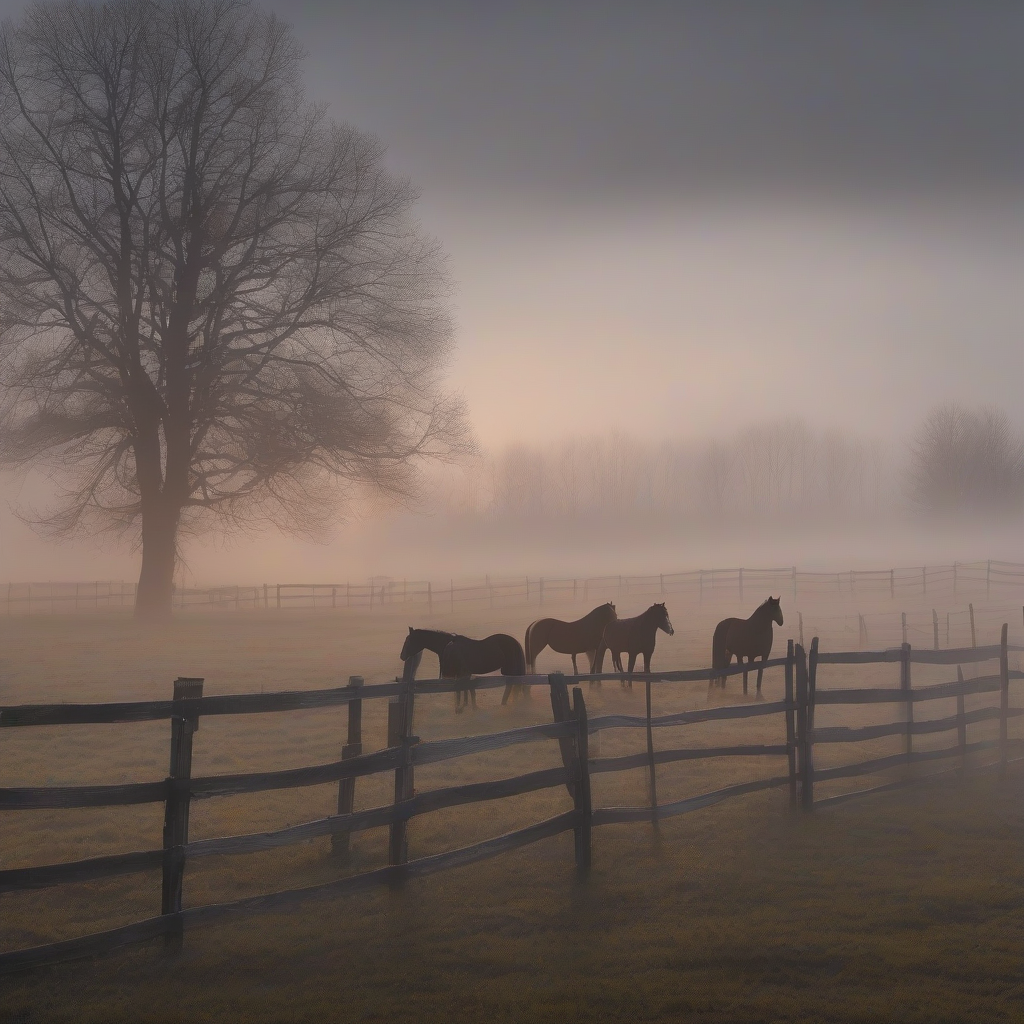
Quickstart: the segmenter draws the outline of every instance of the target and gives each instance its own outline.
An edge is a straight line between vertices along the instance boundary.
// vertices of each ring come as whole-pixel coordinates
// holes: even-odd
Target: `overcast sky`
[[[382,138],[390,166],[420,186],[419,218],[450,252],[459,329],[451,384],[465,394],[479,438],[487,444],[591,430],[624,429],[649,436],[705,434],[767,417],[801,415],[811,422],[903,437],[933,404],[947,397],[1000,405],[1021,423],[1024,251],[1024,4],[911,2],[502,3],[371,0],[356,3],[271,0],[308,50],[308,91],[341,119]],[[17,13],[25,5],[0,0],[0,10]]]
[[[388,146],[390,165],[420,185],[422,222],[446,244],[458,283],[459,351],[452,369],[484,442],[606,426],[650,434],[697,433],[760,417],[801,413],[813,421],[904,432],[936,401],[951,396],[1015,408],[1021,380],[1024,154],[1024,6],[1004,3],[508,3],[373,2],[346,4],[274,1],[310,52],[309,89],[341,118],[378,134]]]

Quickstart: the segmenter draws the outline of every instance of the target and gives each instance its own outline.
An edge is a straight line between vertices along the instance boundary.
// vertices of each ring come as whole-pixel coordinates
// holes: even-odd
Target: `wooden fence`
[[[402,680],[365,687],[359,676],[335,689],[204,697],[202,679],[177,679],[171,701],[29,705],[0,708],[1,728],[171,720],[170,774],[165,780],[117,785],[1,788],[0,811],[164,803],[165,812],[162,848],[50,865],[0,870],[0,894],[161,869],[161,916],[95,934],[0,954],[0,973],[91,955],[129,943],[163,936],[171,949],[180,945],[184,928],[241,912],[294,907],[308,899],[386,885],[484,859],[568,831],[573,831],[576,869],[584,877],[590,867],[593,826],[628,822],[655,822],[753,792],[788,786],[791,805],[809,809],[860,794],[815,798],[816,784],[944,758],[957,758],[964,769],[968,755],[995,748],[1002,767],[1022,742],[1008,738],[1008,721],[1024,712],[1009,705],[1009,682],[1024,677],[1010,665],[1006,625],[998,646],[936,652],[902,648],[875,652],[820,653],[816,637],[808,650],[790,640],[786,655],[765,664],[784,671],[784,699],[653,716],[651,685],[707,681],[709,669],[632,676],[646,687],[646,714],[588,717],[582,689],[574,687],[571,704],[567,684],[621,679],[621,674],[527,676],[518,681],[549,688],[553,722],[492,734],[422,742],[411,732],[416,696],[452,692],[467,681],[414,680],[419,657],[409,660]],[[388,866],[313,886],[187,909],[182,905],[185,861],[206,856],[257,852],[330,835],[334,854],[345,854],[352,832],[388,826]],[[343,706],[348,707],[348,736],[339,761],[289,770],[192,778],[192,738],[203,717]],[[565,786],[573,808],[507,834],[452,851],[409,860],[406,826],[413,817],[436,810]],[[338,782],[337,814],[263,833],[193,841],[188,837],[191,800]],[[415,767],[545,739],[558,741],[561,765],[505,779],[416,792],[413,785]],[[785,772],[667,803],[657,801],[657,766],[694,759],[754,756],[784,758]],[[653,731],[667,727],[777,715],[783,720],[778,743],[655,750]],[[592,807],[591,775],[646,767],[650,791],[645,807]],[[815,744],[856,742],[890,735],[903,736],[903,752],[833,768],[815,769]],[[898,664],[900,685],[891,688],[829,689],[817,686],[822,665]],[[816,707],[895,702],[904,709],[903,721],[891,725],[816,727]],[[998,659],[999,672],[915,689],[911,684],[912,664],[973,664]],[[647,749],[615,758],[589,756],[589,736],[606,729],[643,729]],[[362,749],[362,701],[388,698],[388,746],[365,754]],[[394,772],[394,802],[366,810],[353,810],[356,778]],[[916,723],[912,711],[921,701],[953,697],[959,701],[956,716]],[[940,750],[914,751],[913,738],[920,734],[955,730],[958,743]],[[998,720],[999,739],[968,742],[967,727],[986,720]],[[965,696],[998,692],[998,706],[965,711]],[[478,688],[505,687],[507,677],[483,676],[473,680]],[[907,777],[860,792],[874,792],[911,781]]]
[[[869,570],[809,571],[795,567],[711,569],[648,575],[611,575],[595,577],[523,577],[433,581],[379,578],[363,583],[291,583],[175,589],[174,608],[188,610],[375,609],[414,604],[434,613],[471,605],[508,606],[554,604],[579,601],[676,596],[698,603],[704,601],[761,599],[770,592],[793,600],[837,595],[846,598],[950,598],[957,600],[984,595],[986,600],[1024,593],[1024,564],[991,560],[979,562]],[[0,593],[0,606],[6,614],[77,612],[133,607],[136,585],[125,581],[8,583]]]

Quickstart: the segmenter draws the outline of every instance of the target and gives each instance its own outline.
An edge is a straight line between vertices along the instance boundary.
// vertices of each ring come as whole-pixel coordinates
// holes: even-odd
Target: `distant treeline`
[[[881,520],[904,514],[1019,513],[1024,502],[1024,440],[1000,411],[969,411],[948,403],[933,411],[910,440],[889,442],[855,436],[836,429],[817,431],[796,418],[752,425],[725,439],[645,441],[624,433],[569,437],[543,444],[513,443],[461,465],[431,473],[426,487],[427,504],[438,514],[512,521],[642,522],[676,520],[719,522],[758,520],[817,521]]]

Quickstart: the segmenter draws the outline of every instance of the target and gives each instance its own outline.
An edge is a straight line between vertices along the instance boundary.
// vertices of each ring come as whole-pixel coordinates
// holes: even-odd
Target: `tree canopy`
[[[243,0],[112,0],[104,4],[68,1],[38,3],[0,33],[0,381],[3,423],[0,457],[7,466],[46,464],[61,469],[65,490],[42,524],[57,533],[104,530],[127,532],[142,543],[138,612],[169,613],[178,538],[183,530],[270,525],[310,534],[336,519],[351,481],[363,481],[389,494],[408,494],[411,468],[418,456],[452,457],[469,445],[461,404],[444,391],[441,374],[453,337],[444,255],[411,221],[414,188],[386,171],[377,139],[332,120],[324,106],[308,102],[302,88],[303,53],[285,24]]]

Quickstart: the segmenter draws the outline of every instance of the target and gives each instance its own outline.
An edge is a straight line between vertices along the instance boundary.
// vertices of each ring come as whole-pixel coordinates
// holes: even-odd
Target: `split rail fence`
[[[873,598],[948,597],[954,600],[984,594],[987,600],[1024,592],[1024,564],[993,560],[977,562],[871,570],[809,571],[795,567],[710,569],[662,574],[584,577],[487,577],[474,581],[432,581],[379,578],[365,583],[286,583],[206,588],[177,588],[173,607],[186,610],[303,609],[382,608],[412,604],[434,611],[452,611],[467,605],[536,605],[630,597],[680,596],[696,602],[732,599],[743,600],[777,593],[793,599],[832,596]],[[0,593],[0,605],[7,614],[83,612],[134,606],[135,585],[122,581],[8,583]]]
[[[1022,741],[1008,737],[1008,722],[1024,713],[1009,703],[1009,684],[1024,674],[1009,668],[1009,646],[1004,624],[1000,645],[939,652],[910,648],[871,652],[820,652],[815,637],[808,651],[789,640],[786,655],[764,664],[784,671],[784,698],[653,716],[651,685],[708,681],[708,669],[631,676],[645,685],[646,714],[588,717],[582,689],[568,684],[622,679],[622,674],[526,676],[515,681],[549,688],[553,722],[491,734],[421,742],[412,732],[416,696],[452,692],[468,681],[414,679],[420,656],[408,661],[401,681],[365,686],[360,676],[335,689],[203,697],[203,679],[177,679],[171,701],[27,705],[0,708],[0,728],[170,720],[170,774],[165,780],[117,785],[0,788],[0,811],[165,804],[162,848],[56,864],[0,870],[0,893],[35,889],[159,869],[161,874],[161,915],[84,937],[0,953],[0,974],[99,953],[125,944],[162,937],[171,950],[181,947],[183,929],[241,912],[295,907],[310,898],[353,892],[475,862],[572,830],[577,872],[585,877],[591,864],[592,828],[614,823],[655,822],[753,792],[788,787],[790,804],[807,809],[912,782],[911,775],[858,792],[816,799],[815,787],[830,780],[866,775],[937,759],[954,758],[965,771],[968,756],[995,749],[998,757],[987,765],[1004,768]],[[252,853],[330,835],[333,854],[344,856],[353,832],[388,826],[388,866],[316,885],[213,905],[184,908],[183,888],[185,861],[208,856]],[[348,736],[338,762],[294,769],[192,778],[192,738],[203,717],[337,707],[348,707]],[[573,808],[507,834],[452,851],[409,859],[407,825],[413,817],[432,811],[565,786]],[[337,814],[267,832],[195,841],[189,839],[189,809],[192,800],[337,782]],[[413,786],[415,767],[520,744],[552,740],[559,743],[561,765],[508,778],[419,792]],[[697,759],[755,756],[784,758],[785,772],[663,804],[657,800],[657,766]],[[655,749],[654,732],[660,728],[778,715],[783,720],[778,743]],[[648,770],[649,795],[646,807],[593,807],[591,776],[638,768]],[[898,688],[827,689],[818,685],[822,665],[897,664]],[[902,736],[903,752],[819,770],[814,765],[815,745],[873,740],[883,736]],[[814,720],[817,707],[891,703],[903,709],[903,720],[895,724],[817,727]],[[997,672],[935,685],[912,688],[912,664],[959,665],[998,660]],[[607,729],[643,729],[647,749],[619,757],[591,757],[588,736]],[[369,699],[388,699],[388,746],[380,751],[362,752],[362,703]],[[355,780],[378,773],[394,773],[394,802],[365,810],[354,811]],[[914,707],[938,698],[956,698],[957,714],[936,721],[914,721]],[[914,750],[914,736],[956,730],[957,743],[939,750]],[[990,719],[998,722],[998,738],[968,741],[968,727]],[[998,693],[997,705],[966,710],[966,696]],[[505,687],[508,677],[484,676],[471,680],[478,689]],[[736,665],[725,672],[732,677],[743,671]]]

